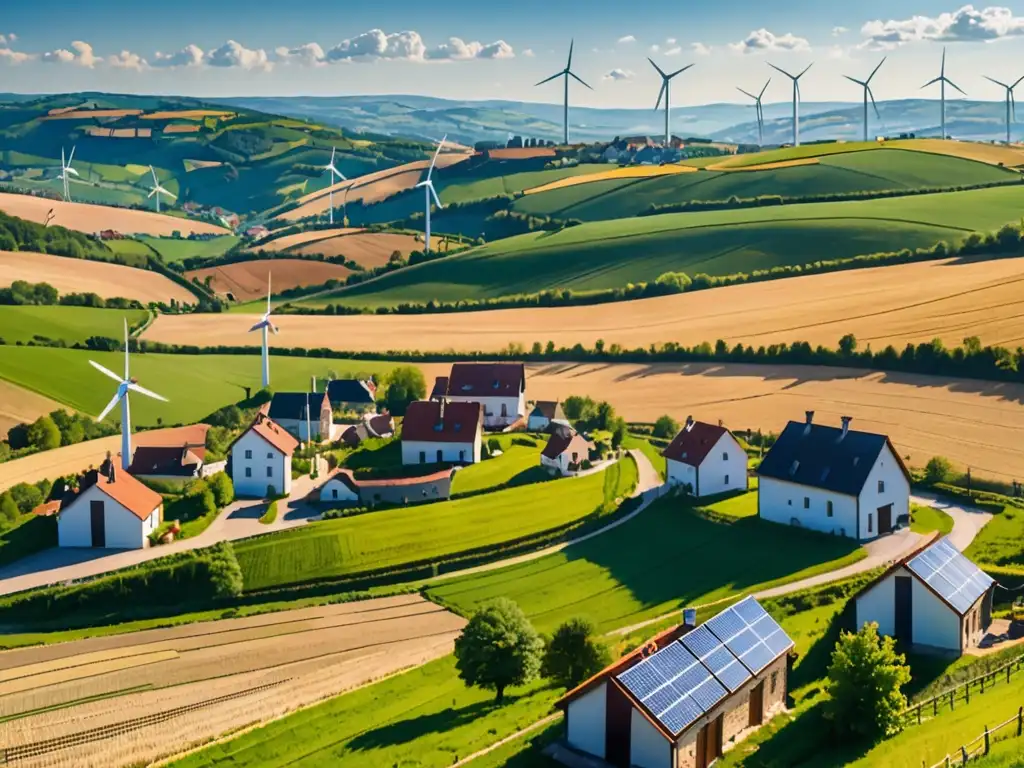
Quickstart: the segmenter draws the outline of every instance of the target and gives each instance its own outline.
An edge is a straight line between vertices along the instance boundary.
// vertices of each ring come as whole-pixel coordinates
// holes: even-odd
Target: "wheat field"
[[[203,221],[188,219],[147,211],[83,203],[60,201],[42,197],[9,193],[0,193],[0,209],[7,214],[41,224],[50,210],[55,213],[51,224],[86,233],[94,233],[104,229],[112,229],[125,234],[145,234],[153,236],[170,236],[175,230],[186,234],[191,232],[219,235],[230,234],[227,229]]]
[[[636,165],[634,166],[618,167],[595,173],[577,176],[570,176],[532,188],[524,190],[524,194],[528,195],[543,192],[599,181],[622,179],[647,178],[684,173],[696,172],[698,168],[678,165]]]

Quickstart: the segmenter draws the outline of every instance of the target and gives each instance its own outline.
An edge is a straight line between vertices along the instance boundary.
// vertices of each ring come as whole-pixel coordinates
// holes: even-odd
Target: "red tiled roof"
[[[395,427],[393,419],[389,413],[384,413],[373,417],[368,420],[367,425],[372,433],[380,437],[386,437],[393,434]]]
[[[410,402],[402,423],[402,439],[407,440],[427,442],[472,443],[481,429],[483,418],[483,406],[477,402],[448,402],[431,400]]]
[[[287,455],[291,455],[299,445],[299,441],[267,416],[261,412],[247,431],[243,435],[253,431],[276,449]]]
[[[44,502],[32,510],[32,515],[45,516],[51,516],[59,512],[61,505],[61,500],[54,500],[52,501]]]
[[[449,478],[452,472],[452,469],[444,469],[424,476],[376,479],[355,479],[358,486],[362,488],[399,487],[439,481]]]
[[[126,471],[114,468],[114,481],[110,482],[106,476],[98,475],[95,484],[101,491],[136,515],[140,519],[144,520],[152,514],[153,510],[163,503],[162,496],[149,488]]]
[[[687,424],[676,436],[668,447],[664,450],[662,455],[666,458],[681,462],[695,467],[699,466],[721,437],[727,430],[722,426],[696,421]]]
[[[471,396],[488,397],[506,397],[517,396],[525,390],[525,367],[523,363],[504,363],[453,363],[447,389],[448,396],[467,397]]]

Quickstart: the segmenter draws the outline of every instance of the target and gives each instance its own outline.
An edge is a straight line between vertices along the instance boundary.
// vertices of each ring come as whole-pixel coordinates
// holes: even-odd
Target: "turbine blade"
[[[648,60],[650,63],[656,70],[662,78],[666,78],[667,76],[665,72],[648,56]]]
[[[947,78],[945,78],[945,82],[965,96],[968,94],[964,91],[957,85]]]
[[[163,188],[161,188],[161,192],[162,192],[166,195],[172,199],[176,199],[177,196],[169,191]]]
[[[151,164],[150,169],[154,184],[158,186],[159,184],[154,168]]]
[[[147,196],[147,198],[151,198],[157,193],[158,189],[159,188],[153,188]]]
[[[680,74],[693,67],[694,66],[693,62],[675,71],[667,76],[671,79]]]
[[[129,338],[127,322],[126,318],[123,318],[125,342],[124,353],[125,353],[124,364],[124,381],[128,381],[130,377],[129,368]]]
[[[940,76],[944,76],[945,59],[946,55],[946,49],[944,45],[942,52]]]
[[[566,74],[566,71],[563,70],[535,84],[535,87],[544,84],[553,80]]]
[[[128,385],[128,389],[130,390],[164,402],[169,402],[166,398],[141,386],[138,384],[133,382]]]
[[[1023,76],[1019,78],[1009,87],[1011,91],[1017,87],[1023,80],[1024,82],[1024,76]]]
[[[121,398],[120,391],[119,390],[96,419],[96,421],[102,421],[119,402]]]
[[[770,76],[769,78],[765,85],[762,89],[758,97],[759,101],[764,94],[767,88],[771,81],[771,80]]]
[[[268,326],[274,335],[277,335],[279,332],[279,328],[271,323],[268,323]]]
[[[268,269],[268,282],[267,305],[267,311],[265,317],[270,315],[271,310],[271,297],[272,293],[271,288],[271,274]]]
[[[430,165],[427,176],[427,180],[430,180],[437,158],[446,140],[447,136],[446,133],[443,137],[436,150]]]
[[[847,75],[843,75],[844,78],[849,80],[863,87],[867,87],[867,83],[856,79],[852,77]]]
[[[937,77],[927,82],[923,85],[921,87],[922,89],[939,82],[943,79],[941,77]]]
[[[881,120],[880,113],[877,104],[873,95],[873,91],[867,86],[867,92],[869,96],[875,112],[877,119]]]
[[[105,375],[117,382],[120,383],[124,380],[123,379],[108,369],[96,362],[89,359],[90,366],[91,365]]]
[[[797,75],[795,79],[799,80],[813,65],[814,62],[811,62],[806,68]]]
[[[983,74],[983,77],[991,82],[1000,86],[1004,88],[1009,88],[1010,86],[993,78]]]
[[[66,161],[64,148],[62,146],[62,156],[61,160],[62,172],[66,167],[67,164]]]
[[[866,83],[869,83],[878,71],[882,65],[886,61],[887,57],[883,57],[883,58],[875,68],[867,79]]]
[[[66,170],[66,172],[77,177],[79,176],[79,173],[73,168],[69,166]]]
[[[332,153],[330,163],[330,167],[332,167],[333,169],[335,159],[336,147],[332,147]]]
[[[438,208],[441,209],[444,207],[439,198],[433,185],[431,184],[429,187],[430,192]]]
[[[570,76],[589,89],[593,91],[593,88],[574,73],[568,71],[568,75]]]
[[[748,92],[741,88],[737,87],[736,88],[737,90],[747,96],[755,100],[756,101],[758,97]]]
[[[570,46],[566,71],[570,70],[571,68],[572,57],[574,44],[574,39],[571,39]]]
[[[664,80],[660,89],[654,110],[657,111],[660,107],[661,101],[666,89],[666,83]]]
[[[261,329],[265,326],[269,325],[269,321],[262,320],[250,327],[249,332],[257,331]]]
[[[73,145],[71,152],[68,158],[67,165],[69,166],[72,164],[75,151],[76,147],[77,146]]]
[[[774,69],[783,74],[791,79],[795,79],[793,75],[784,70],[769,62],[765,62],[769,65],[768,66]]]

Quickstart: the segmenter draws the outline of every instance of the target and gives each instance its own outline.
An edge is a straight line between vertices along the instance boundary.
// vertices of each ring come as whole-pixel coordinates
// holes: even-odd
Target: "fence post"
[[[968,754],[965,746],[961,746],[962,765],[966,766],[968,762]]]
[[[933,716],[937,716],[938,712],[938,710],[937,697],[933,697]]]
[[[1024,730],[1024,706],[1018,708],[1017,723],[1017,737],[1022,737],[1022,730]]]
[[[970,695],[969,691],[970,683],[968,682],[965,686],[965,703],[968,704],[970,703]]]
[[[922,708],[920,703],[917,708],[917,724],[921,726],[922,720],[922,714],[921,710]]]
[[[989,754],[990,746],[990,733],[986,724],[984,732],[984,754],[987,755]]]

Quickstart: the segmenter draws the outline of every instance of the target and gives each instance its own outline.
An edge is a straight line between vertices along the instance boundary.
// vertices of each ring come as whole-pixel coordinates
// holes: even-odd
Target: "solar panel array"
[[[677,734],[719,704],[727,695],[738,690],[742,685],[792,646],[792,642],[781,628],[753,598],[749,597],[721,613],[669,645],[620,674],[617,678],[671,734]]]
[[[943,538],[919,554],[906,564],[909,569],[931,587],[962,615],[989,589],[994,580],[982,571],[973,563],[961,554],[947,539]]]

